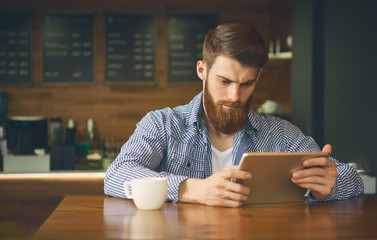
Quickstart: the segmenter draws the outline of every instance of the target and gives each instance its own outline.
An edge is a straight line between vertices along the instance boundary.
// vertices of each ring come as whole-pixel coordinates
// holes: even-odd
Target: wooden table
[[[165,203],[161,210],[152,211],[138,210],[132,201],[102,196],[67,196],[37,232],[33,239],[155,239],[372,239],[377,239],[377,196],[366,196],[354,198],[348,200],[311,205],[301,204],[273,204],[257,205],[240,208],[230,208],[212,207],[195,204],[183,204]]]
[[[4,174],[0,173],[0,240],[30,240],[50,215],[67,195],[80,195],[85,196],[90,195],[103,196],[104,179],[105,173],[96,173],[90,172],[79,171],[75,172],[56,172],[37,174],[38,173],[14,174]]]

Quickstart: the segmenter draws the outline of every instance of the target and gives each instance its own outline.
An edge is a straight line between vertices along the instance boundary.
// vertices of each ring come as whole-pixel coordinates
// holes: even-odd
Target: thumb
[[[326,152],[330,154],[331,156],[332,150],[332,146],[329,144],[327,144],[323,147],[322,152]]]

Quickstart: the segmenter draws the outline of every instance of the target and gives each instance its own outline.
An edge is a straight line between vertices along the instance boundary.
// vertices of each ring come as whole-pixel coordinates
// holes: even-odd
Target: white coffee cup
[[[137,208],[144,210],[153,210],[160,209],[164,203],[166,199],[167,191],[167,178],[149,177],[144,178],[136,178],[129,181],[124,182],[124,187],[126,198],[133,199],[135,204]],[[130,190],[130,186],[132,190],[132,195]]]

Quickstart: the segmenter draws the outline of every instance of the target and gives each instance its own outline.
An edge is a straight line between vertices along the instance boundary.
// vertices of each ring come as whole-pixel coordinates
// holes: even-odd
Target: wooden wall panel
[[[196,83],[169,83],[168,76],[167,26],[166,19],[168,13],[217,13],[219,23],[234,21],[246,22],[255,26],[261,33],[267,44],[271,35],[271,4],[269,0],[250,1],[246,0],[235,0],[231,2],[223,0],[200,0],[184,1],[166,0],[162,1],[148,0],[131,1],[127,0],[83,0],[79,1],[71,0],[60,1],[40,0],[1,0],[0,9],[14,11],[29,10],[33,12],[32,65],[32,79],[30,84],[24,85],[0,84],[0,92],[5,92],[9,94],[9,115],[27,115],[53,117],[62,117],[64,125],[71,118],[75,120],[79,135],[79,140],[84,140],[86,123],[89,118],[94,118],[96,131],[103,136],[107,135],[128,136],[134,131],[135,124],[149,111],[166,107],[172,107],[188,103],[202,88],[201,80]],[[47,11],[66,12],[92,12],[95,17],[94,84],[44,84],[42,77],[42,13]],[[156,57],[156,83],[151,85],[125,84],[110,84],[105,82],[105,32],[104,15],[106,11],[139,13],[144,12],[156,14],[157,30]],[[290,100],[290,60],[271,60],[266,67],[261,80],[258,85],[252,106],[255,109],[267,99],[279,101],[284,105],[284,114],[290,115],[291,111]],[[285,25],[285,32],[290,32],[290,28]],[[286,8],[286,4],[280,4],[280,8]]]

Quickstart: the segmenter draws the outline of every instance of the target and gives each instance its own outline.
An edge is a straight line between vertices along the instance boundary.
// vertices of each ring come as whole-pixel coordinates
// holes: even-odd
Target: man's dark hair
[[[249,25],[238,23],[226,23],[218,26],[213,30],[209,31],[205,38],[203,46],[203,59],[207,67],[207,72],[211,68],[217,56],[224,55],[238,61],[241,65],[248,66],[255,66],[259,68],[263,67],[268,62],[268,54],[267,49],[262,38],[257,30]]]

